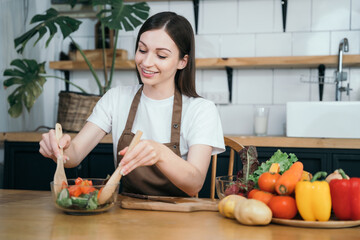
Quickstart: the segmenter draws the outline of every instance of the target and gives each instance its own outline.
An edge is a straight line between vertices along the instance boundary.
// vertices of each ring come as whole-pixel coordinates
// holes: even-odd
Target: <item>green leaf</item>
[[[29,59],[16,59],[11,62],[11,65],[15,68],[11,69],[6,69],[4,72],[4,76],[9,76],[11,77],[3,81],[3,86],[6,88],[12,86],[17,86],[13,93],[8,96],[8,102],[10,106],[8,111],[10,115],[15,118],[19,116],[22,112],[23,104],[29,112],[36,100],[41,94],[43,90],[43,86],[47,80],[41,74],[45,73],[45,62],[38,64],[35,60]]]
[[[279,148],[272,156],[270,159],[265,162],[261,163],[261,164],[258,168],[250,177],[250,179],[254,181],[257,185],[257,182],[261,174],[265,172],[268,172],[273,162],[274,163],[279,163],[280,167],[280,169],[279,173],[281,174],[283,173],[290,168],[290,167],[294,162],[298,161],[298,159],[295,154],[291,153],[288,155],[287,153],[283,153]]]
[[[35,45],[43,38],[49,30],[49,36],[46,42],[46,48],[57,32],[58,30],[57,26],[59,27],[62,33],[64,39],[70,35],[73,32],[77,31],[81,23],[82,22],[70,17],[64,16],[59,16],[59,13],[55,9],[51,8],[47,10],[45,14],[41,15],[42,14],[36,15],[32,18],[30,23],[38,23],[37,25],[19,37],[14,40],[15,46],[18,53],[22,53],[28,41],[34,37],[34,36],[38,35],[38,37],[34,44]]]
[[[103,5],[102,6],[110,5],[110,9],[102,9],[97,15],[100,21],[107,27],[111,29],[119,29],[117,30],[125,29],[125,31],[131,31],[143,23],[139,20],[146,20],[148,17],[150,8],[146,2],[143,2],[131,4],[123,4],[123,0],[93,0],[93,6]]]
[[[9,115],[15,118],[19,116],[22,112],[22,108],[21,95],[16,91],[15,91],[8,97],[8,101],[11,106],[8,111]]]

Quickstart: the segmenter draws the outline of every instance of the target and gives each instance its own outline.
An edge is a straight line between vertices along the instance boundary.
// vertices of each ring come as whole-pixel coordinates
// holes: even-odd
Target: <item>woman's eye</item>
[[[141,53],[145,53],[146,51],[141,49],[137,50]]]
[[[160,55],[159,55],[157,56],[161,59],[166,59],[168,57]]]

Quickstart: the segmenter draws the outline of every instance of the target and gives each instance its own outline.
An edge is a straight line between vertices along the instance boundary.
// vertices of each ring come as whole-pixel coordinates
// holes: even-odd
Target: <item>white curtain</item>
[[[1,31],[0,40],[0,77],[1,81],[0,94],[0,132],[7,131],[8,127],[8,115],[7,111],[8,107],[7,100],[8,91],[4,89],[2,84],[4,79],[3,74],[4,70],[10,66],[10,62],[17,57],[16,51],[14,49],[14,38],[24,31],[24,27],[25,15],[24,13],[26,1],[24,0],[2,0],[0,3],[0,33]]]
[[[58,86],[52,79],[48,80],[44,87],[44,93],[38,98],[29,114],[25,108],[19,118],[11,118],[7,112],[9,107],[7,100],[7,96],[12,92],[11,89],[5,90],[3,87],[3,80],[6,79],[3,75],[4,70],[10,67],[10,62],[16,58],[22,58],[35,59],[39,62],[46,61],[46,70],[49,75],[54,75],[54,71],[48,68],[48,62],[56,60],[55,53],[59,51],[59,45],[54,40],[44,52],[47,35],[35,46],[33,46],[35,39],[27,44],[23,55],[17,54],[14,48],[14,39],[33,27],[29,25],[31,18],[37,14],[43,14],[50,6],[50,1],[36,0],[0,0],[0,80],[1,84],[0,89],[0,132],[34,131],[38,126],[50,126],[54,125],[56,114],[55,102],[59,91]]]

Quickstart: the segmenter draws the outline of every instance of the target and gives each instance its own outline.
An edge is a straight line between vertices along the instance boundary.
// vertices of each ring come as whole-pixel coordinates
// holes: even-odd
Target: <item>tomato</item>
[[[262,191],[258,191],[253,194],[252,199],[255,199],[263,202],[267,205],[268,205],[270,201],[274,196],[274,195],[268,192]]]
[[[69,190],[70,197],[71,196],[77,197],[81,195],[82,193],[81,187],[76,185],[71,185],[73,186],[70,186],[68,190]]]
[[[261,174],[258,180],[258,184],[260,189],[267,192],[274,193],[275,191],[275,185],[276,181],[280,178],[281,175],[278,173],[274,173],[266,172]]]
[[[261,191],[257,189],[252,189],[248,194],[248,198],[251,199],[256,192]]]
[[[297,213],[297,209],[296,202],[294,198],[289,196],[274,196],[270,201],[268,205],[272,211],[273,215],[273,217],[278,218],[287,219],[291,219],[295,217]]]
[[[80,185],[81,185],[81,190],[83,194],[87,194],[94,191],[95,189],[95,188],[91,186],[93,185],[92,182],[93,181],[85,180],[83,181],[82,181]]]
[[[79,177],[75,180],[75,185],[80,185],[83,181],[83,179]]]

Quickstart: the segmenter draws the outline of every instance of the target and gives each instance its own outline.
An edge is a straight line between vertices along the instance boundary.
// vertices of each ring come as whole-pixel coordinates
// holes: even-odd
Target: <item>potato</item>
[[[264,203],[258,200],[252,199],[246,199],[246,200],[238,202],[236,206],[235,205],[234,215],[237,221],[245,225],[266,225],[270,223],[272,218],[272,212],[270,208]]]
[[[238,195],[228,195],[219,202],[218,207],[220,214],[228,218],[232,218],[233,219],[235,218],[234,214],[235,206],[241,201],[246,200],[246,198]]]

